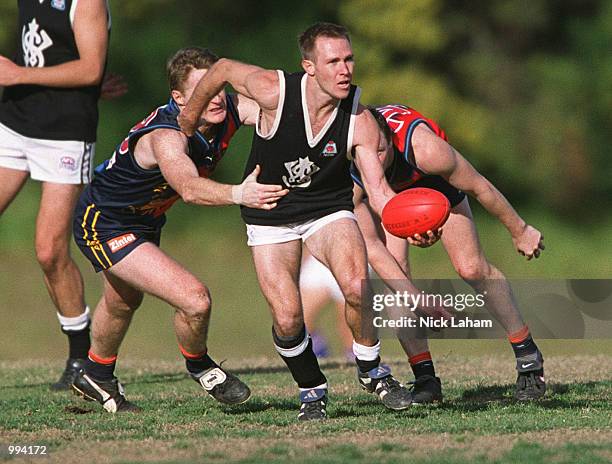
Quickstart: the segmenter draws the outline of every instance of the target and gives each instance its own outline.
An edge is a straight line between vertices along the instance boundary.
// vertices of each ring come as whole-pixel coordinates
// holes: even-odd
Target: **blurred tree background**
[[[205,45],[222,55],[270,67],[299,69],[296,35],[313,21],[322,19],[346,24],[352,33],[357,61],[355,81],[362,86],[364,103],[405,103],[438,120],[456,147],[499,186],[517,205],[544,206],[569,220],[593,219],[612,205],[612,157],[608,156],[612,118],[612,3],[601,0],[361,0],[294,2],[236,0],[229,9],[226,2],[219,0],[206,1],[134,0],[127,2],[111,1],[113,24],[109,68],[126,76],[132,91],[120,101],[103,103],[98,160],[106,157],[125,130],[166,97],[164,62],[176,49],[189,44]],[[0,8],[0,52],[12,56],[15,44],[15,4],[5,1]],[[238,171],[242,159],[221,166],[222,173]]]
[[[112,24],[109,70],[123,75],[131,86],[128,94],[118,100],[102,102],[96,161],[107,159],[129,128],[168,98],[164,62],[179,48],[190,45],[208,46],[218,54],[268,67],[299,70],[298,33],[317,20],[346,24],[351,32],[356,58],[355,82],[361,86],[363,103],[402,103],[413,107],[441,123],[453,145],[504,192],[526,219],[542,229],[549,246],[538,263],[526,265],[514,252],[505,230],[475,207],[485,250],[510,276],[612,277],[612,158],[609,154],[612,124],[612,2],[599,0],[397,0],[286,1],[208,0],[110,0]],[[261,325],[264,304],[258,292],[237,208],[204,209],[178,205],[170,212],[163,245],[209,283],[221,306],[259,307],[243,321]],[[49,306],[31,248],[39,186],[29,185],[0,221],[0,315],[14,306],[30,308],[34,319],[39,306]],[[220,181],[239,182],[252,132],[247,128],[239,134],[215,176]],[[17,45],[16,2],[4,0],[0,4],[0,55],[13,56]],[[416,275],[444,276],[453,275],[440,246],[430,250],[413,250]],[[90,304],[99,298],[100,283],[79,256],[87,283]],[[232,280],[239,265],[241,293]],[[266,328],[261,346],[269,346]],[[18,353],[7,343],[1,347]],[[49,334],[39,333],[50,344]]]

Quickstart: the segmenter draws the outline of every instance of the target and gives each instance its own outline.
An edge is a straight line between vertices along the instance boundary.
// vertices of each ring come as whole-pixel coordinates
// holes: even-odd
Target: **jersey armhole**
[[[357,108],[358,108],[361,92],[360,87],[356,87],[352,106],[347,139],[347,150],[346,155],[349,160],[353,160],[353,156],[352,152],[353,148],[353,140]]]
[[[227,95],[228,105],[228,110],[234,122],[236,129],[237,129],[241,126],[241,122],[239,118],[235,104],[233,98],[233,94],[229,94]]]
[[[431,128],[425,119],[420,118],[413,121],[406,132],[406,136],[404,142],[404,151],[403,155],[406,162],[411,163],[416,167],[416,161],[413,154],[412,145],[411,141],[412,135],[416,127],[420,124],[426,124],[431,130]],[[412,154],[412,159],[410,158]]]
[[[76,10],[78,2],[78,0],[73,0],[70,9],[69,14],[70,24],[72,29],[74,29],[74,22]],[[107,17],[107,28],[110,32],[112,24],[112,21],[109,2],[108,0],[105,0],[106,5]]]
[[[352,169],[350,170],[350,174],[353,181],[353,182],[363,189],[364,189],[364,195],[365,193],[365,189],[362,181],[359,175],[356,171],[358,171],[357,170],[356,166],[354,170]]]
[[[279,79],[279,99],[275,117],[273,125],[269,133],[265,135],[262,134],[260,128],[261,108],[255,125],[256,134],[261,138],[265,140],[269,140],[273,138],[279,126],[283,110],[285,97],[285,79],[283,71],[277,70],[278,75]]]

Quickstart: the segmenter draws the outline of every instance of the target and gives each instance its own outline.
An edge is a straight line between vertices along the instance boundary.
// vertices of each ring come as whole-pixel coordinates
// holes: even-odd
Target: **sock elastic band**
[[[353,352],[356,358],[363,361],[374,361],[379,357],[381,344],[379,339],[374,346],[370,346],[362,345],[353,340]]]
[[[117,359],[117,355],[113,356],[109,358],[104,358],[99,356],[95,354],[90,350],[88,354],[89,359],[94,362],[99,364],[108,365],[115,363]]]
[[[413,356],[409,356],[409,361],[410,365],[414,365],[425,361],[431,361],[432,359],[431,355],[429,351],[425,351],[425,352],[420,353]]]
[[[87,305],[84,312],[80,315],[75,317],[66,317],[57,312],[57,316],[63,331],[78,331],[82,330],[86,328],[90,321],[90,310]]]
[[[512,343],[520,343],[524,341],[530,336],[530,332],[527,325],[526,324],[523,328],[518,331],[508,335],[508,340]]]
[[[180,344],[178,344],[180,350],[183,356],[188,359],[199,359],[206,355],[207,353],[207,349],[202,352],[197,354],[193,354],[189,352]]]

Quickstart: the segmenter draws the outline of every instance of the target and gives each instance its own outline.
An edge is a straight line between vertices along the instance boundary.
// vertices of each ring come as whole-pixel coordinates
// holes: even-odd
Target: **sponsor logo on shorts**
[[[136,240],[136,236],[132,233],[128,233],[118,237],[116,237],[108,241],[107,240],[107,244],[110,249],[113,254]]]
[[[70,171],[76,171],[78,168],[75,158],[68,156],[62,156],[60,160],[60,168],[63,169]]]

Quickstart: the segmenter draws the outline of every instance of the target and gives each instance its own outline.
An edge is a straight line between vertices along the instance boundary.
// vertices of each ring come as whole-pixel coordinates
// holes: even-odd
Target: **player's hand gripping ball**
[[[411,237],[417,234],[424,235],[430,230],[435,231],[445,223],[449,216],[451,208],[449,201],[444,195],[436,190],[425,188],[412,188],[399,193],[387,202],[382,212],[382,220],[384,228],[390,233],[398,237],[405,238]]]

